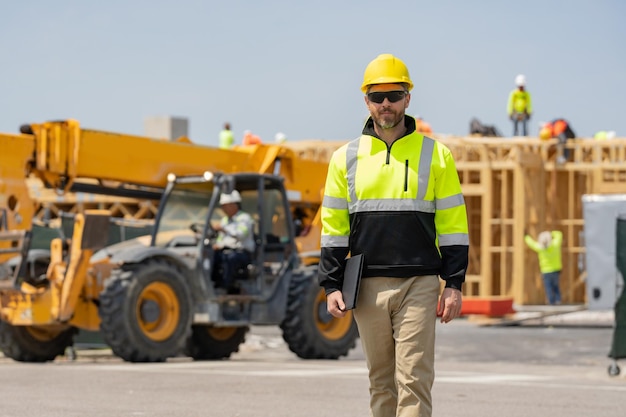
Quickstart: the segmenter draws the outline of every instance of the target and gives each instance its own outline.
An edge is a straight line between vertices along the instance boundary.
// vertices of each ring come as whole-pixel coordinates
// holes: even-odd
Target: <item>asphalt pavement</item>
[[[25,364],[0,357],[0,417],[135,416],[296,417],[356,417],[368,415],[368,385],[366,364],[359,343],[347,357],[334,361],[301,360],[289,351],[277,326],[253,326],[240,350],[230,360],[199,362],[180,357],[160,364],[131,364],[112,356],[109,350],[77,345],[77,358],[60,357],[48,364]],[[460,318],[448,324],[437,323],[436,378],[433,390],[434,416],[460,415],[464,417],[544,417],[623,417],[626,413],[626,375],[609,376],[606,369],[611,362],[608,356],[613,334],[612,312],[592,312],[566,306],[548,311],[520,311],[513,316],[498,320],[475,317]]]

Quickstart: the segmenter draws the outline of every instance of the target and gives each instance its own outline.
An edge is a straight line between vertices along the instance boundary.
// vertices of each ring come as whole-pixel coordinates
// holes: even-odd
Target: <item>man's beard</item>
[[[392,113],[387,112],[383,115],[379,115],[376,117],[372,117],[377,126],[383,129],[391,129],[397,126],[404,118],[404,114]]]

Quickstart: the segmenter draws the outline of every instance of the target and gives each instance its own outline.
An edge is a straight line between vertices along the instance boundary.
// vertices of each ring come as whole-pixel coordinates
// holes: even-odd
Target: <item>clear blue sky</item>
[[[246,128],[272,142],[276,132],[283,131],[290,140],[311,139],[346,140],[357,136],[367,112],[359,89],[365,65],[380,53],[393,53],[406,61],[415,85],[408,114],[420,114],[440,133],[467,135],[471,117],[496,126],[508,136],[512,130],[506,115],[506,101],[517,73],[525,73],[535,108],[531,132],[536,135],[539,122],[558,117],[568,118],[578,136],[589,136],[599,129],[616,130],[619,136],[626,136],[626,2],[619,0],[579,0],[477,1],[453,0],[423,1],[320,0],[312,1],[276,0],[253,1],[151,0],[67,1],[29,0],[3,3],[0,7],[0,132],[17,132],[20,123],[75,118],[86,128],[142,135],[146,116],[171,115],[190,119],[190,137],[194,142],[215,145],[223,122],[230,121],[239,143]]]

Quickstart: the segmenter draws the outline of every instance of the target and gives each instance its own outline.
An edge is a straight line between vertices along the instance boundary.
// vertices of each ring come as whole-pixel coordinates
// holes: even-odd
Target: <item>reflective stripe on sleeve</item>
[[[325,235],[321,235],[321,247],[349,247],[349,236],[339,236]]]
[[[353,203],[357,201],[355,179],[357,166],[357,162],[358,150],[361,139],[359,138],[349,143],[346,150],[346,170],[348,190],[348,194],[350,202]]]
[[[456,194],[454,195],[440,199],[436,199],[435,204],[437,210],[441,210],[461,206],[465,204],[463,194]]]
[[[454,234],[443,234],[438,236],[439,246],[465,245],[469,245],[469,238],[468,234],[464,233],[456,233]]]
[[[348,209],[348,202],[343,198],[333,197],[325,195],[324,195],[323,199],[322,206],[326,208],[337,209]]]

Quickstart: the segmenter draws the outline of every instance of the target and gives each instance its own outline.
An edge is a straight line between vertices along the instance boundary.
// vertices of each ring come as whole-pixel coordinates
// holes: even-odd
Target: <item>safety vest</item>
[[[527,91],[523,91],[516,89],[510,92],[507,108],[507,112],[510,116],[513,112],[520,113],[532,113],[532,108],[531,95]]]
[[[563,234],[559,231],[551,231],[552,238],[551,243],[547,248],[543,248],[538,242],[528,235],[525,236],[525,243],[534,251],[538,253],[539,265],[541,273],[547,273],[561,271],[562,267],[561,244],[562,246]]]
[[[234,136],[232,131],[230,130],[225,129],[220,132],[219,137],[219,148],[224,149],[229,149],[233,146],[234,142]]]
[[[220,248],[243,249],[253,253],[255,249],[254,234],[254,221],[250,214],[241,210],[240,210],[230,218],[226,215],[221,219],[220,223],[223,229],[219,234],[216,242]]]
[[[374,136],[371,118],[366,124],[363,135],[333,152],[329,166],[321,212],[322,227],[321,246],[320,281],[327,293],[340,288],[343,260],[348,253],[364,255],[366,266],[363,276],[411,277],[412,276],[438,274],[452,286],[459,289],[465,277],[469,241],[466,209],[455,164],[449,149],[442,144],[415,131],[415,120],[410,117],[404,117],[409,133],[389,146],[382,140]]]

